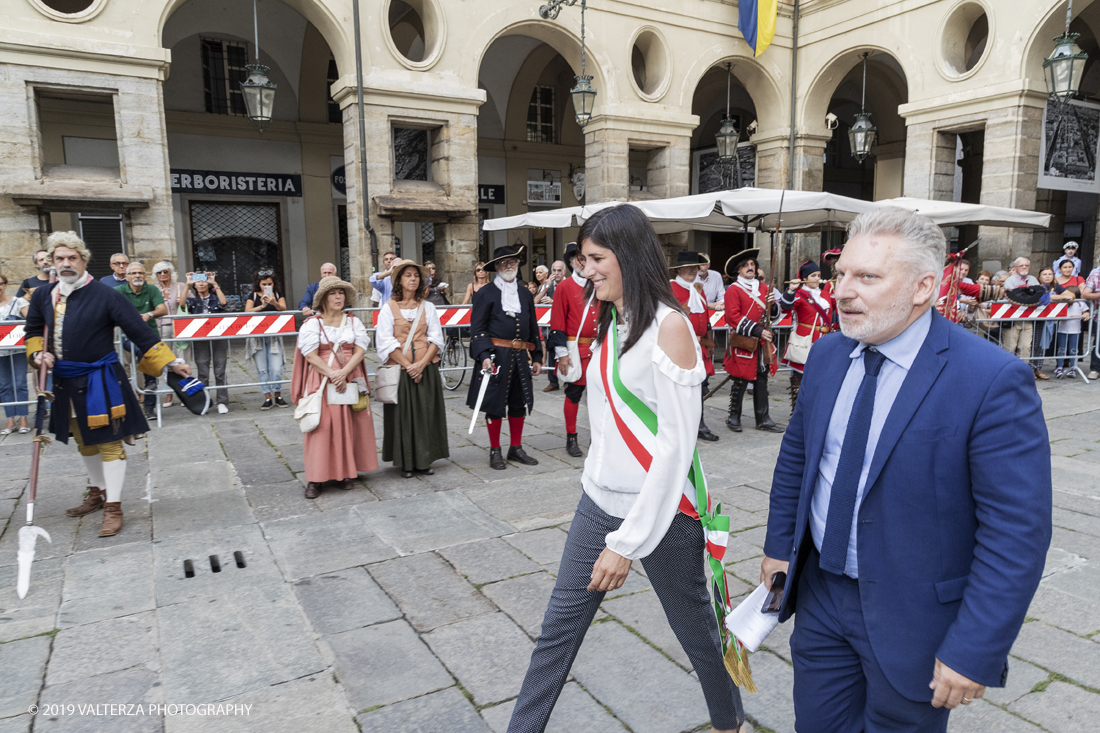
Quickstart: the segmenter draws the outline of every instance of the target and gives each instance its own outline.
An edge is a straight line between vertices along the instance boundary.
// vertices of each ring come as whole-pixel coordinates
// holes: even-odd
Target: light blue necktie
[[[839,460],[832,485],[825,531],[820,552],[819,568],[841,576],[844,572],[859,483],[863,467],[874,406],[878,374],[885,360],[884,355],[874,349],[864,349],[863,356],[865,374],[859,387],[848,423]]]

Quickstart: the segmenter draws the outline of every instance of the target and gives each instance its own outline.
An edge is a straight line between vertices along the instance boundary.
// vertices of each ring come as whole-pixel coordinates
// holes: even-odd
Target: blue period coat
[[[1028,364],[932,312],[931,328],[892,406],[872,460],[856,522],[860,598],[872,650],[892,686],[911,701],[930,701],[935,659],[981,685],[1004,686],[1007,676],[1007,657],[1040,580],[1052,531],[1052,489],[1050,449],[1041,403]],[[773,480],[765,555],[790,562],[781,622],[797,611],[798,578],[814,544],[809,529],[810,507],[831,414],[857,342],[837,333],[821,338],[811,350],[795,411],[785,434]]]

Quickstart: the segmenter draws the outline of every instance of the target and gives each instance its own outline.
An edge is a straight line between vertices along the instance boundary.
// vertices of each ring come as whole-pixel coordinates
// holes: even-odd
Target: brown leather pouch
[[[758,347],[759,343],[758,339],[753,338],[741,335],[731,332],[728,337],[728,341],[731,347],[754,353]]]

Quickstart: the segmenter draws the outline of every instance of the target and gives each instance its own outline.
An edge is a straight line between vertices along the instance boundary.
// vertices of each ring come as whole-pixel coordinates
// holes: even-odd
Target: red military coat
[[[698,293],[703,303],[704,311],[700,313],[688,313],[689,320],[698,339],[702,340],[710,328],[709,311],[706,307],[706,299],[703,293]],[[688,289],[679,284],[676,280],[671,280],[670,284],[674,295],[684,308],[689,311],[688,305],[691,293]],[[708,376],[714,375],[715,371],[708,347],[701,344],[702,355]]]
[[[586,385],[585,374],[592,352],[590,347],[597,335],[599,301],[594,298],[585,315],[586,299],[584,295],[584,287],[578,283],[575,277],[570,276],[557,285],[554,293],[551,314],[550,328],[552,332],[562,332],[568,341],[577,338],[582,370],[581,377],[573,384]],[[584,314],[584,323],[580,322]]]
[[[753,381],[757,378],[761,356],[763,349],[769,349],[774,355],[774,347],[759,337],[764,328],[760,325],[765,312],[764,305],[768,292],[767,287],[761,284],[758,296],[753,296],[741,285],[740,281],[735,281],[726,291],[724,298],[726,323],[733,333],[758,339],[758,346],[755,352],[751,352],[731,346],[727,349],[723,365],[727,373],[732,377]],[[772,376],[776,373],[777,366],[774,359],[769,369]]]
[[[780,301],[784,311],[793,311],[795,322],[795,333],[800,336],[811,335],[812,343],[833,330],[835,307],[835,300],[830,292],[823,289],[821,293],[823,299],[827,301],[827,305],[823,308],[805,288],[799,288],[794,294],[794,303],[788,306],[787,301]],[[803,372],[803,365],[783,359],[782,364],[793,367],[796,371]]]

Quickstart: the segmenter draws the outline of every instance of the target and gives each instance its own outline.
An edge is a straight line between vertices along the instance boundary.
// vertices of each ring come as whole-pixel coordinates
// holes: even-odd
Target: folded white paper
[[[725,621],[727,629],[751,652],[755,652],[778,623],[778,613],[763,614],[760,610],[768,593],[767,589],[762,582],[747,598],[727,615]]]

